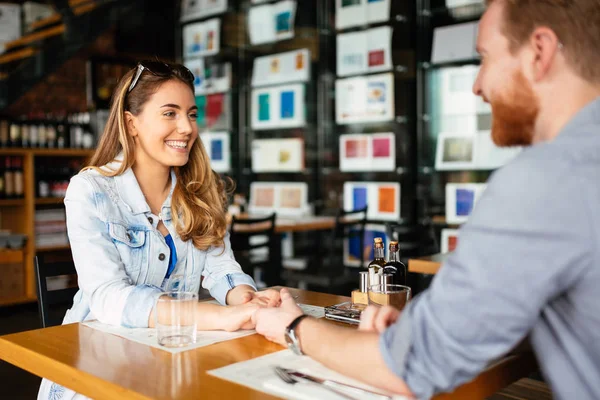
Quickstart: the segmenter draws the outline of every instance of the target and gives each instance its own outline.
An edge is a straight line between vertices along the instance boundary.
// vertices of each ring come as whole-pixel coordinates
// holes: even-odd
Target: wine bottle
[[[380,283],[380,279],[383,274],[383,268],[386,263],[384,252],[384,248],[383,239],[377,236],[374,240],[374,259],[370,262],[368,266],[369,276],[369,287]]]
[[[405,264],[400,261],[400,252],[399,245],[397,241],[390,241],[389,248],[389,261],[385,265],[383,269],[383,274],[392,274],[392,283],[395,284],[406,285],[407,281],[407,268]]]

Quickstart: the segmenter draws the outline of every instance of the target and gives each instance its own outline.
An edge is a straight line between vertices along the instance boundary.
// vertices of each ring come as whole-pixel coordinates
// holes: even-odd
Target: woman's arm
[[[108,195],[103,191],[88,177],[77,175],[71,179],[65,198],[66,215],[68,235],[74,261],[78,276],[78,283],[85,297],[89,299],[89,305],[92,313],[100,322],[129,327],[147,327],[150,314],[157,298],[161,292],[159,288],[147,285],[135,286],[126,272],[123,262],[108,232],[107,223],[99,217],[103,214],[102,203]]]

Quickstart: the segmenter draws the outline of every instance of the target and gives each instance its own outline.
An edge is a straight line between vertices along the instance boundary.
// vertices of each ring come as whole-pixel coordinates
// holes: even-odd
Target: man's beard
[[[524,146],[531,145],[533,140],[535,122],[539,113],[539,102],[534,93],[530,85],[525,78],[523,74],[519,71],[513,75],[512,83],[510,88],[505,95],[497,96],[490,98],[492,109],[492,138],[495,144],[500,147],[517,146]]]

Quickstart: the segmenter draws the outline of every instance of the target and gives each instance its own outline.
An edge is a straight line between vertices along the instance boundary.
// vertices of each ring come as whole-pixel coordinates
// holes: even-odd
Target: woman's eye
[[[175,113],[171,111],[169,112],[167,112],[163,114],[164,116],[169,117],[174,117],[175,115]]]
[[[189,115],[191,119],[197,119],[197,114],[195,113],[193,113]]]

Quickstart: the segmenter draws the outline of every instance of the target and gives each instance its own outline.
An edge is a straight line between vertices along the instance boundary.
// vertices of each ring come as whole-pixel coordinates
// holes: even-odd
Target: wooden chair
[[[230,232],[230,239],[233,251],[244,272],[253,277],[256,269],[260,268],[262,275],[262,280],[269,286],[277,285],[281,283],[279,274],[281,263],[281,255],[280,242],[275,231],[276,223],[276,212],[268,216],[256,218],[240,218],[232,217]]]
[[[78,291],[78,287],[69,285],[66,287],[53,290],[48,290],[48,278],[63,276],[69,277],[68,283],[72,282],[71,279],[76,278],[76,270],[72,259],[69,252],[68,256],[62,256],[58,254],[52,255],[40,255],[36,256],[34,262],[36,271],[38,302],[41,325],[44,328],[61,324],[63,315],[57,315],[53,307],[62,306],[59,311],[64,311],[64,307],[72,306],[73,298]]]

